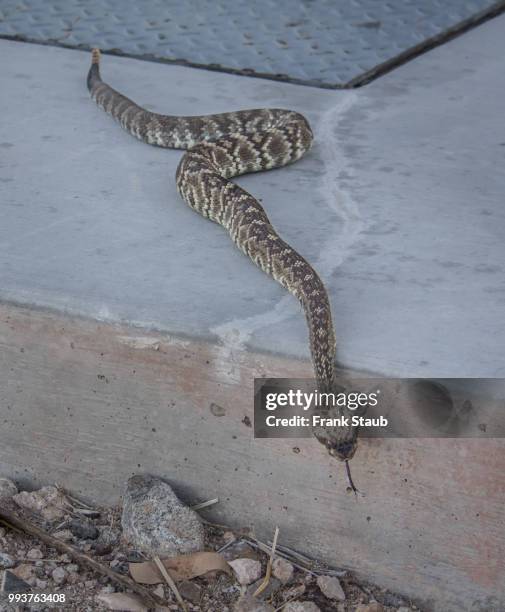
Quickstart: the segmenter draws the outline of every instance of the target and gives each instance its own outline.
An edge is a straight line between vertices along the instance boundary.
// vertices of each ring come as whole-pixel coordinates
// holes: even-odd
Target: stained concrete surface
[[[361,439],[351,465],[353,477],[364,496],[356,497],[346,487],[345,468],[313,439],[253,439],[253,379],[271,371],[293,378],[307,376],[308,362],[238,350],[224,356],[216,344],[115,325],[0,304],[0,472],[28,488],[56,482],[90,502],[118,503],[131,474],[155,474],[167,479],[189,505],[218,497],[219,503],[202,511],[204,518],[221,524],[250,529],[265,542],[279,526],[281,543],[339,568],[350,569],[361,578],[412,598],[422,612],[502,612],[505,608],[505,489],[505,439]],[[212,404],[220,406],[218,418]]]
[[[505,85],[501,59],[505,50],[505,17],[500,17],[421,57],[361,90],[333,92],[116,57],[103,57],[103,77],[115,87],[151,109],[171,113],[208,113],[267,105],[293,108],[307,114],[316,131],[316,145],[307,157],[291,167],[238,179],[241,184],[262,200],[279,232],[315,265],[329,288],[339,343],[338,361],[347,366],[393,375],[426,376],[504,376],[505,328],[502,323],[505,288],[503,276],[505,213],[503,209],[505,138],[501,109]],[[102,320],[126,322],[220,342],[225,352],[244,346],[304,358],[308,357],[306,324],[297,303],[234,248],[224,231],[191,211],[175,193],[174,174],[181,152],[148,147],[125,133],[90,101],[85,86],[89,53],[2,41],[0,153],[3,215],[0,230],[0,299],[76,313]]]

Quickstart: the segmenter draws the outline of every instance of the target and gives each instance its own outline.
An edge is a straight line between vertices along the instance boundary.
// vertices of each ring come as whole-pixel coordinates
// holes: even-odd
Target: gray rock
[[[272,572],[274,576],[284,584],[287,584],[292,578],[294,573],[294,569],[293,565],[286,560],[282,558],[276,558],[272,565]]]
[[[17,495],[18,491],[17,487],[13,481],[7,478],[0,478],[0,498],[8,498]]]
[[[136,549],[150,555],[173,556],[178,554],[196,552],[202,550],[204,546],[204,529],[197,514],[181,502],[168,484],[157,478],[149,476],[135,476],[129,479],[123,501],[122,524],[124,536]]]
[[[262,574],[262,569],[261,564],[258,560],[246,558],[242,558],[229,561],[229,564],[232,568],[240,585],[248,585],[254,582],[260,578]]]
[[[55,569],[54,569],[51,574],[52,578],[56,584],[63,584],[66,580],[67,576],[67,572],[63,568],[59,567]]]
[[[15,565],[15,561],[12,556],[6,553],[0,552],[0,568],[5,569],[13,567]]]
[[[327,598],[333,600],[343,601],[347,598],[337,577],[321,575],[317,577],[317,584],[323,595]]]
[[[39,548],[31,548],[26,554],[26,555],[28,559],[37,560],[41,559],[45,556]]]

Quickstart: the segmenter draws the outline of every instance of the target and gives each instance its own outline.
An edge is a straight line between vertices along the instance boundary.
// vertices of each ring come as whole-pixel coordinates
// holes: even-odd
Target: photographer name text
[[[325,417],[318,415],[314,415],[310,418],[306,416],[294,415],[291,417],[277,417],[274,415],[268,415],[265,420],[265,424],[269,427],[347,427],[351,426],[368,427],[388,427],[388,419],[383,416],[375,418],[366,418],[362,416],[355,415],[348,417],[344,416],[336,417]]]

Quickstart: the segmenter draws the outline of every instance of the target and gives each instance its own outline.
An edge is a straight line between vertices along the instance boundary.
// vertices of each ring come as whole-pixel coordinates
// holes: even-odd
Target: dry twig
[[[265,577],[263,581],[256,590],[253,595],[253,597],[256,597],[264,591],[268,585],[270,580],[272,569],[272,564],[274,559],[275,551],[277,545],[277,541],[280,528],[276,527],[275,531],[272,545],[269,558],[267,565]]]
[[[178,590],[174,581],[166,569],[158,556],[154,556],[153,559],[158,569],[168,585],[173,592],[178,602],[184,611],[184,612],[188,612],[187,608],[183,599]]]
[[[197,511],[207,507],[215,504],[219,502],[219,498],[215,498],[213,499],[199,503],[195,505],[191,506],[191,509]]]

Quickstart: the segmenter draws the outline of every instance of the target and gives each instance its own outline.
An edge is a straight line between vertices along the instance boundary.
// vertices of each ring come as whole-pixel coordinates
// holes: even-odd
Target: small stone
[[[27,558],[34,560],[43,559],[44,555],[40,549],[36,548],[31,548],[33,549],[28,550],[27,555],[26,553]]]
[[[261,563],[258,560],[245,558],[241,558],[230,561],[229,564],[234,571],[238,581],[242,585],[248,585],[257,580],[261,577],[262,573]]]
[[[246,594],[241,597],[236,603],[234,608],[234,612],[273,612],[276,610],[271,605],[265,602],[258,599],[253,598],[250,594]]]
[[[35,576],[35,569],[32,564],[22,563],[12,570],[12,573],[22,580],[27,581],[27,582]]]
[[[225,531],[222,537],[225,542],[232,542],[236,540],[236,538],[235,534],[231,531]]]
[[[67,542],[68,542],[73,540],[73,536],[72,532],[68,529],[63,529],[57,531],[52,534],[53,536],[54,537],[62,541]]]
[[[346,598],[346,596],[337,577],[331,576],[326,576],[322,575],[317,577],[317,584],[323,595],[327,598],[333,600],[344,601]]]
[[[42,566],[37,566],[35,563],[34,566],[34,573],[36,577],[37,578],[42,579],[46,579],[46,575],[45,568]]]
[[[71,563],[72,561],[72,559],[69,554],[65,553],[62,553],[58,558],[58,560],[64,563]]]
[[[288,600],[297,598],[303,595],[306,590],[306,586],[303,584],[298,584],[284,591],[282,596],[285,601]]]
[[[165,596],[163,585],[159,584],[153,591],[154,594],[161,598],[164,598]],[[180,588],[179,591],[180,593]]]
[[[94,589],[97,585],[97,584],[96,580],[87,580],[84,582],[84,586],[88,589]]]
[[[64,517],[66,512],[67,501],[63,493],[53,486],[46,486],[36,491],[30,492],[23,491],[11,497],[18,505],[41,515],[46,520],[51,521],[60,519]]]
[[[6,553],[0,552],[0,568],[5,569],[13,567],[15,565],[15,561],[12,556]]]
[[[64,568],[58,567],[57,568],[53,570],[51,574],[52,578],[57,585],[62,584],[66,581],[67,575],[67,573]]]
[[[101,593],[96,596],[97,601],[98,601],[108,608],[106,609],[124,612],[148,612],[148,608],[144,604],[139,596],[127,593],[113,593],[109,594],[105,593]]]
[[[103,587],[102,588],[100,591],[102,593],[115,593],[115,588],[111,585],[107,585]]]
[[[240,558],[248,558],[258,560],[258,555],[256,551],[246,542],[242,541],[237,541],[224,550],[222,554],[225,560],[229,561]]]
[[[12,497],[18,493],[17,487],[13,481],[7,478],[0,478],[0,498],[8,498]]]
[[[204,550],[205,534],[203,526],[196,512],[184,505],[175,494],[170,485],[160,479],[149,476],[135,476],[129,479],[123,501],[122,524],[124,537],[137,549],[150,555],[171,556]]]
[[[397,612],[412,612],[411,608],[403,606],[400,606],[397,610]]]
[[[285,607],[283,608],[283,612],[321,612],[319,607],[315,603],[308,601],[293,601],[287,603]]]
[[[76,538],[85,540],[89,539],[94,540],[98,538],[99,534],[99,531],[90,521],[74,519],[69,523],[69,529]]]
[[[6,530],[2,527],[0,527],[0,538],[3,538],[5,536],[6,532]]]
[[[98,528],[99,532],[98,538],[94,545],[97,551],[99,547],[102,549],[108,548],[109,550],[118,544],[120,539],[120,534],[119,530],[113,528],[108,526],[101,526]]]
[[[67,565],[66,565],[65,569],[69,572],[79,572],[79,565],[72,563]]]
[[[44,579],[46,578],[46,574],[45,569],[43,566],[37,566],[35,563],[34,566],[34,573],[36,577],[40,579]]]
[[[51,576],[52,571],[58,567],[58,564],[51,560],[50,560],[46,562],[46,563],[41,569],[44,571],[47,576]]]
[[[183,599],[187,600],[194,604],[199,604],[201,597],[201,587],[197,584],[188,580],[184,580],[177,584],[179,591]]]
[[[47,588],[47,584],[48,584],[47,580],[39,579],[37,579],[35,583],[35,587],[38,589],[39,589],[43,590]]]
[[[69,584],[75,584],[81,581],[81,576],[76,572],[69,572],[67,576],[66,582]]]
[[[376,602],[371,602],[367,604],[360,604],[356,607],[356,611],[354,612],[383,612],[384,608],[380,603]]]
[[[276,558],[272,565],[272,572],[274,576],[284,584],[287,584],[293,577],[294,572],[294,568],[292,564],[282,558]]]

